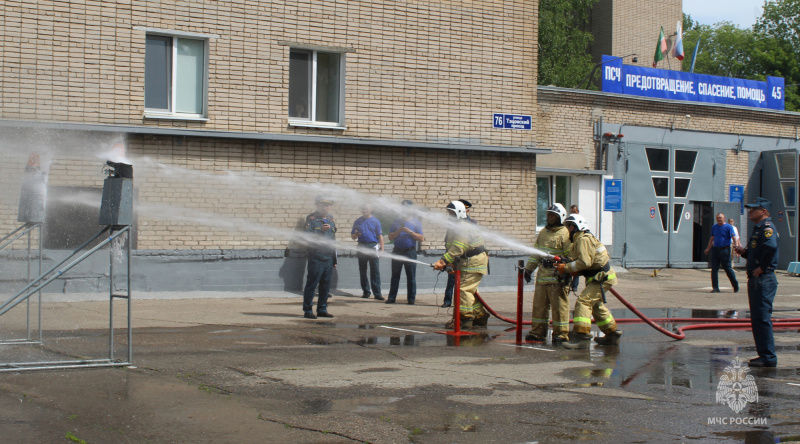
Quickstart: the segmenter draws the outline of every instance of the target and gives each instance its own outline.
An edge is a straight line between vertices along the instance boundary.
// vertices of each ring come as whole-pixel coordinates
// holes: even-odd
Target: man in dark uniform
[[[310,247],[308,251],[308,268],[307,279],[304,291],[303,302],[304,318],[315,319],[319,317],[333,318],[327,310],[327,304],[332,274],[337,261],[335,248],[331,244],[320,243]],[[333,200],[324,197],[318,196],[316,200],[316,211],[307,216],[305,231],[311,233],[319,235],[332,242],[335,238],[336,226],[333,218],[329,213]],[[316,316],[312,310],[314,292],[319,285],[319,292]]]
[[[736,251],[742,256],[747,258],[748,296],[750,310],[752,331],[759,357],[749,360],[750,367],[777,367],[777,357],[775,352],[771,317],[774,299],[777,288],[777,280],[775,274],[775,270],[778,264],[778,233],[770,217],[772,206],[771,202],[759,196],[752,204],[743,205],[748,209],[748,217],[755,225],[746,247],[738,246]]]

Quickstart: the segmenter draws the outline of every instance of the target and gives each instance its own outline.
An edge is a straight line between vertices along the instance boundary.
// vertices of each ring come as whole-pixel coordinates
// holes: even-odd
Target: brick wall
[[[535,118],[540,126],[538,145],[557,148],[559,153],[576,153],[585,155],[587,163],[583,165],[573,165],[574,169],[597,169],[595,143],[593,139],[593,124],[602,118],[606,123],[730,134],[752,135],[781,138],[795,138],[796,115],[785,113],[776,113],[754,109],[719,107],[683,102],[658,101],[588,92],[560,88],[540,87],[538,92],[539,112]],[[726,183],[747,183],[749,172],[746,152],[736,155],[731,146],[726,173]]]
[[[409,198],[418,206],[444,214],[444,206],[452,199],[465,198],[476,204],[472,215],[484,225],[529,241],[533,234],[527,228],[536,203],[530,198],[535,182],[533,156],[480,153],[465,153],[343,146],[288,144],[264,145],[246,142],[187,138],[178,145],[175,140],[147,138],[130,141],[132,157],[146,156],[153,160],[135,163],[138,198],[141,205],[138,228],[140,249],[219,249],[286,248],[285,232],[272,233],[271,229],[293,230],[313,209],[316,194],[329,194],[336,202],[332,210],[339,228],[338,240],[348,240],[353,221],[360,216],[359,206],[363,198],[383,197],[388,206]],[[444,228],[427,226],[424,249],[443,247]],[[380,212],[381,200],[375,211]]]
[[[272,1],[131,1],[89,0],[80,2],[44,0],[34,2],[5,0],[0,7],[0,65],[2,69],[0,118],[155,126],[181,128],[311,134],[443,142],[456,140],[476,144],[527,146],[535,139],[535,131],[494,130],[491,124],[492,112],[532,114],[535,107],[537,1],[462,1],[356,2],[344,0]],[[144,119],[144,59],[146,31],[142,27],[216,35],[210,40],[208,122]],[[289,49],[294,44],[346,48],[346,130],[324,130],[287,127]]]
[[[624,56],[630,54],[638,54],[638,62],[634,63],[631,58],[625,58],[624,63],[634,65],[651,67],[660,30],[662,25],[671,50],[675,37],[670,34],[676,33],[676,23],[682,20],[682,2],[678,0],[652,0],[645,3],[634,0],[599,0],[592,11],[592,29],[596,43],[592,49],[592,55],[596,62],[600,62],[601,55]],[[680,61],[671,57],[669,61],[665,59],[658,64],[658,68],[677,70],[681,69]]]
[[[535,209],[535,160],[529,155],[335,145],[270,143],[222,139],[145,136],[131,136],[127,141],[129,159],[133,160],[136,203],[138,249],[184,250],[245,249],[282,249],[290,245],[291,232],[314,208],[314,197],[324,193],[337,201],[332,211],[339,226],[339,240],[350,242],[350,229],[364,198],[375,202],[377,212],[411,198],[417,206],[445,216],[444,206],[451,200],[464,197],[474,203],[473,215],[482,225],[527,241],[531,241],[530,221]],[[64,141],[86,139],[83,149],[42,151],[42,157],[49,164],[48,187],[103,189],[103,149],[117,139],[69,132],[26,132],[19,145],[9,145],[3,153],[4,170],[0,208],[2,233],[16,228],[17,207],[29,142],[44,137],[50,141],[60,135]],[[443,248],[444,228],[427,225],[424,249]],[[84,205],[100,208],[99,196],[68,194],[59,196],[61,206],[74,199]],[[99,229],[96,218],[82,221],[90,232]],[[394,216],[386,216],[385,222],[390,223]]]

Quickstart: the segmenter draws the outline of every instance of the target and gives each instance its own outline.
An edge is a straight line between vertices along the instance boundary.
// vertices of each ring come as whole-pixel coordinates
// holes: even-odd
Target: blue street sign
[[[528,115],[519,115],[495,113],[493,115],[493,128],[510,129],[532,130],[532,116]]]
[[[740,202],[740,214],[744,214],[743,206],[743,202],[745,186],[743,185],[735,185],[731,184],[729,187],[729,202]]]
[[[503,128],[504,118],[504,114],[500,114],[497,113],[493,114],[493,127],[496,128]]]
[[[622,189],[623,181],[619,179],[604,179],[604,211],[617,212],[622,212]]]

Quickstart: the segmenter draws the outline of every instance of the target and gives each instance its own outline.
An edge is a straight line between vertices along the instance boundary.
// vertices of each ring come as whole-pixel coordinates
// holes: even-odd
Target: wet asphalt
[[[622,344],[572,351],[542,343],[516,344],[514,326],[496,319],[474,335],[457,337],[439,334],[452,311],[440,307],[442,294],[418,295],[417,305],[390,304],[364,299],[356,292],[337,292],[329,303],[333,319],[302,319],[300,295],[248,293],[213,299],[180,299],[180,294],[133,301],[134,352],[131,366],[0,373],[0,430],[6,442],[173,442],[412,443],[645,442],[800,442],[800,337],[798,328],[775,331],[779,365],[772,369],[740,369],[741,376],[751,375],[758,394],[738,412],[717,399],[722,377],[740,359],[745,362],[756,355],[750,331],[689,330],[684,341],[675,341],[642,324],[622,324]],[[624,271],[616,289],[648,315],[658,317],[748,317],[746,293],[725,289],[710,295],[709,270],[667,270]],[[43,344],[0,344],[0,364],[39,362],[108,357],[108,302],[87,301],[61,302],[56,299],[43,303]],[[800,318],[800,278],[781,274],[774,318]],[[0,318],[0,340],[25,337],[25,313],[22,305]],[[516,294],[483,289],[482,296],[502,315],[515,318]],[[115,329],[115,359],[127,359],[125,329]],[[618,301],[608,301],[616,319],[633,317]],[[525,320],[530,319],[532,285],[525,286]],[[115,326],[125,325],[123,304],[115,302]]]

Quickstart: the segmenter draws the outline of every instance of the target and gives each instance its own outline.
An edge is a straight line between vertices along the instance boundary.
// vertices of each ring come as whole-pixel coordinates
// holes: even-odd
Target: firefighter
[[[557,345],[568,340],[569,326],[569,275],[557,275],[553,261],[546,260],[537,255],[531,255],[526,265],[524,275],[526,281],[530,283],[533,271],[539,268],[537,273],[532,312],[532,327],[525,339],[529,341],[543,342],[546,338],[550,312],[552,308],[553,330],[552,341],[553,345]],[[556,256],[566,256],[570,249],[571,244],[569,232],[563,223],[567,216],[566,209],[558,202],[548,208],[547,213],[547,225],[540,232],[537,238],[535,248]]]
[[[461,326],[466,328],[474,326],[485,326],[488,321],[488,314],[481,303],[477,301],[474,295],[483,276],[488,273],[488,253],[484,245],[483,239],[478,232],[476,225],[468,221],[465,205],[459,201],[452,201],[446,208],[452,218],[456,219],[456,227],[448,230],[445,240],[446,253],[433,266],[435,270],[443,270],[448,264],[461,271],[460,284],[460,306]],[[450,324],[445,328],[451,328]]]
[[[575,276],[586,276],[586,287],[577,298],[573,315],[573,330],[570,336],[570,341],[562,346],[571,349],[588,349],[592,338],[591,333],[591,316],[605,336],[594,338],[595,342],[602,345],[617,345],[623,332],[618,330],[612,315],[603,303],[604,294],[617,282],[615,271],[610,266],[608,253],[604,245],[591,234],[584,219],[579,214],[572,214],[565,219],[565,225],[569,231],[572,244],[568,255],[569,263],[559,263],[556,267],[560,274],[569,273]]]

